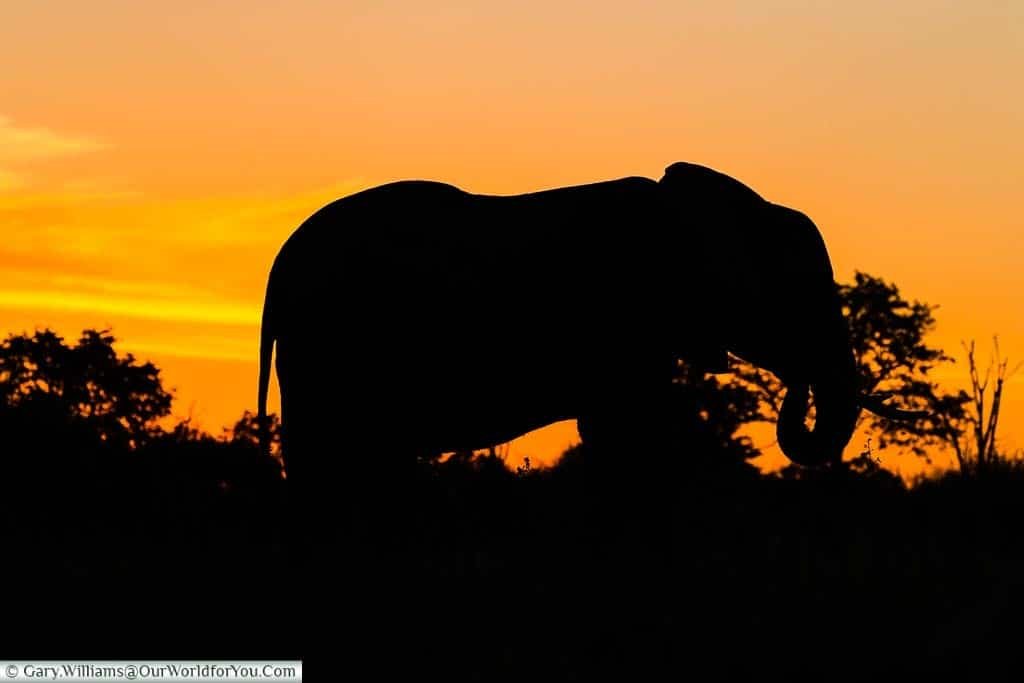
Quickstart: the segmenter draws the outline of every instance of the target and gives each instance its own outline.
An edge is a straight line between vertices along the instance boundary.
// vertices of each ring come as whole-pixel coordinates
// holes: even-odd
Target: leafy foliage
[[[259,443],[260,427],[256,413],[246,410],[231,428],[224,428],[222,439],[228,443],[243,444],[258,449]],[[280,457],[281,431],[280,420],[276,414],[270,413],[268,417],[268,431],[271,447],[271,454],[276,457]]]
[[[939,364],[954,361],[943,350],[927,345],[925,338],[935,327],[934,311],[937,307],[923,302],[904,300],[895,284],[858,271],[852,284],[838,284],[838,291],[849,326],[862,390],[868,393],[883,392],[891,395],[895,406],[926,411],[925,415],[914,420],[896,421],[865,412],[861,417],[874,437],[879,448],[893,447],[910,452],[929,461],[929,450],[948,444],[951,422],[962,421],[964,406],[969,397],[964,392],[952,393],[944,392],[928,374]],[[731,385],[752,392],[759,406],[757,414],[748,413],[749,421],[777,422],[785,387],[770,373],[747,363],[738,362]]]
[[[761,407],[757,395],[742,384],[732,381],[724,381],[712,375],[707,375],[699,368],[680,361],[675,384],[682,415],[691,416],[691,423],[682,425],[682,437],[695,447],[699,455],[712,455],[716,459],[734,462],[742,462],[758,456],[759,452],[748,437],[738,433],[744,425],[761,419]]]
[[[947,422],[962,415],[966,395],[962,392],[952,394],[942,391],[928,374],[937,364],[954,361],[943,350],[926,345],[924,338],[935,326],[934,310],[938,307],[917,301],[910,302],[901,297],[897,287],[881,279],[857,272],[854,285],[840,285],[839,290],[850,325],[853,343],[863,390],[869,393],[880,391],[891,393],[899,406],[926,411],[926,415],[915,420],[897,422],[865,412],[870,430],[876,435],[880,449],[892,446],[910,451],[928,460],[928,449],[946,444],[948,436]]]
[[[131,449],[142,446],[160,432],[156,422],[170,413],[172,395],[162,387],[159,369],[151,363],[138,363],[131,353],[119,357],[113,346],[115,339],[108,331],[85,330],[75,346],[66,344],[63,338],[50,330],[40,330],[31,335],[10,335],[0,346],[0,404],[7,415],[17,411],[20,420],[87,431],[103,443]]]

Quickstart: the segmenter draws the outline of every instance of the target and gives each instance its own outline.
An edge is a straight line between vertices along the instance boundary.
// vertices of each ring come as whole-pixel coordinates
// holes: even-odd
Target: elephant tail
[[[273,272],[268,283],[262,314],[259,352],[257,421],[259,438],[259,446],[262,454],[270,456],[270,426],[267,413],[267,404],[273,349],[276,338],[276,333],[272,301],[272,294]]]

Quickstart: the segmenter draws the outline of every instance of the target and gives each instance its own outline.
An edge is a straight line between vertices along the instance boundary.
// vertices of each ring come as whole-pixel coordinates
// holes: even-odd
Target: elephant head
[[[815,224],[801,212],[766,201],[747,186],[728,176],[698,165],[679,163],[670,165],[660,183],[666,208],[673,220],[682,222],[688,246],[697,245],[694,267],[711,300],[722,349],[774,373],[787,388],[777,424],[778,443],[787,457],[798,464],[812,466],[838,461],[851,438],[862,406],[895,419],[914,415],[885,407],[877,397],[862,396],[849,330],[842,310],[826,246]],[[816,407],[813,429],[806,425],[811,394]]]

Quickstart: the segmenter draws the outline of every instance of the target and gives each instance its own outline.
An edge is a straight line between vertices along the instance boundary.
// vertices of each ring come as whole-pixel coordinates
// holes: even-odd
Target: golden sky
[[[255,403],[258,322],[266,274],[277,248],[302,220],[325,202],[367,186],[402,178],[438,179],[475,191],[507,194],[631,175],[658,177],[671,161],[688,160],[721,169],[773,200],[807,211],[825,233],[839,280],[850,280],[855,267],[896,282],[906,296],[941,305],[933,343],[958,353],[960,339],[1000,337],[1005,354],[1024,359],[1024,221],[1021,217],[1024,159],[1024,3],[1008,0],[827,3],[750,0],[439,2],[344,0],[340,2],[41,0],[3,4],[0,26],[0,332],[19,332],[49,325],[72,339],[85,327],[112,326],[123,348],[157,363],[178,395],[174,411],[216,431]],[[1024,448],[1024,372],[1007,389],[1002,436],[1008,447]],[[574,438],[569,424],[513,445],[513,453],[548,457]],[[967,379],[962,363],[947,372],[949,382]]]

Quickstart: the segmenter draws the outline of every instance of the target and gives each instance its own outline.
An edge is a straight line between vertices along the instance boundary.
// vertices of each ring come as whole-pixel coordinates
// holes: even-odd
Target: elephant
[[[740,181],[707,167],[681,161],[668,166],[660,180],[632,177],[515,195],[477,195],[438,181],[408,180],[377,186],[334,201],[312,214],[285,242],[271,266],[263,309],[259,352],[258,417],[264,425],[273,346],[281,396],[285,475],[298,486],[317,477],[329,456],[312,457],[331,443],[366,452],[364,461],[383,450],[409,456],[485,448],[557,421],[576,418],[583,443],[656,431],[655,420],[673,420],[667,400],[677,364],[683,359],[711,372],[727,371],[729,353],[774,373],[787,388],[777,423],[778,444],[792,462],[811,467],[839,460],[854,431],[861,407],[894,415],[878,398],[863,395],[826,245],[813,220],[799,211],[768,201]],[[813,428],[806,426],[811,393],[817,410]]]

